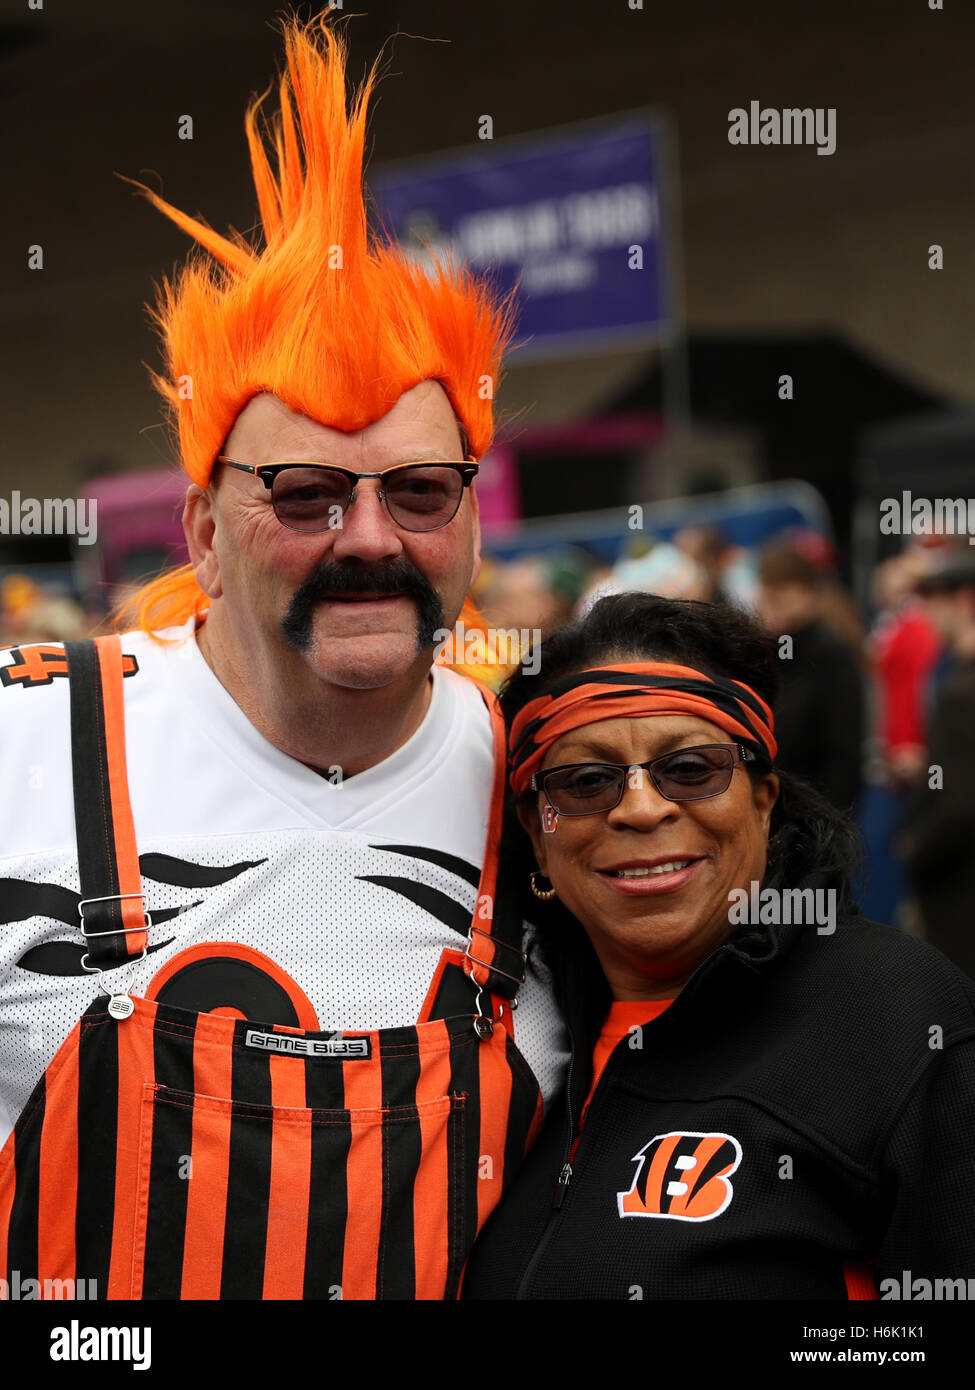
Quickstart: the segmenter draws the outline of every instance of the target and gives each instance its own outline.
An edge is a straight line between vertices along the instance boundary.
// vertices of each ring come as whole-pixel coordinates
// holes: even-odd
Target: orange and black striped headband
[[[574,673],[553,684],[544,694],[526,704],[513,721],[509,739],[510,782],[513,790],[520,795],[529,789],[531,776],[538,771],[549,748],[567,732],[592,723],[613,718],[692,714],[722,728],[757,755],[773,760],[777,751],[772,710],[756,692],[742,682],[711,676],[693,668],[662,662],[616,664]]]

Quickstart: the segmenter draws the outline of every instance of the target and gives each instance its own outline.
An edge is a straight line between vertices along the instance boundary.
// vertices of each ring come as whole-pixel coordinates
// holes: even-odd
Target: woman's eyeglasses
[[[710,798],[725,792],[731,783],[737,756],[743,762],[755,761],[755,755],[741,744],[715,744],[683,748],[641,764],[584,763],[559,766],[534,774],[531,779],[531,789],[543,792],[548,802],[560,815],[579,816],[611,811],[620,803],[629,777],[638,769],[647,771],[660,795],[671,801],[688,801]]]
[[[258,477],[268,490],[276,518],[287,528],[312,534],[341,526],[342,517],[355,500],[357,485],[361,479],[380,479],[378,494],[392,520],[403,529],[415,532],[433,531],[447,525],[457,515],[464,492],[478,472],[479,464],[469,462],[403,463],[381,472],[360,473],[332,466],[302,463],[274,463],[261,466],[246,465],[220,455],[216,461]]]

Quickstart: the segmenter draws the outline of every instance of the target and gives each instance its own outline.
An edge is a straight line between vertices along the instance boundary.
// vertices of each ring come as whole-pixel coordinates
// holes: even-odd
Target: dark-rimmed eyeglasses
[[[583,763],[557,766],[532,775],[531,788],[544,794],[548,802],[560,815],[578,816],[609,812],[621,802],[629,778],[637,771],[646,771],[660,795],[673,802],[705,799],[722,794],[730,786],[737,756],[743,763],[755,761],[755,754],[740,744],[714,744],[681,748],[641,764]]]
[[[346,510],[353,504],[360,479],[381,479],[377,493],[392,520],[405,530],[416,532],[432,531],[448,525],[458,512],[464,492],[478,474],[479,464],[470,462],[403,463],[383,471],[360,473],[329,465],[294,462],[271,463],[260,466],[248,465],[220,455],[216,461],[258,477],[269,492],[274,513],[280,523],[295,531],[312,533],[340,527]]]

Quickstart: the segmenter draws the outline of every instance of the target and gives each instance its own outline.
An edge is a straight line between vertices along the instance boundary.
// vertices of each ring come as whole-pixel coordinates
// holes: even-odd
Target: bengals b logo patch
[[[706,1221],[720,1215],[732,1201],[733,1189],[728,1177],[739,1167],[742,1156],[741,1146],[734,1137],[721,1133],[674,1132],[656,1136],[633,1157],[638,1166],[631,1189],[617,1194],[619,1217],[651,1217],[690,1221]]]

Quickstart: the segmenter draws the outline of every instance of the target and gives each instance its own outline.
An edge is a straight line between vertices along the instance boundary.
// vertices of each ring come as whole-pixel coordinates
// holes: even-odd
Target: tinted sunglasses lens
[[[732,778],[734,766],[734,756],[731,750],[722,748],[699,748],[678,751],[657,762],[653,769],[654,779],[662,795],[670,800],[695,800],[717,795],[727,790]]]
[[[339,525],[350,498],[351,490],[348,478],[338,471],[322,468],[289,468],[274,476],[271,494],[273,509],[279,521],[284,525],[299,531],[317,532]]]
[[[390,516],[405,529],[416,531],[437,529],[452,520],[459,507],[463,490],[463,482],[460,473],[451,468],[432,466],[389,473],[382,481]]]
[[[582,766],[557,772],[545,779],[544,790],[549,800],[559,812],[567,815],[595,813],[612,809],[620,801],[624,772],[611,767],[596,764]]]

